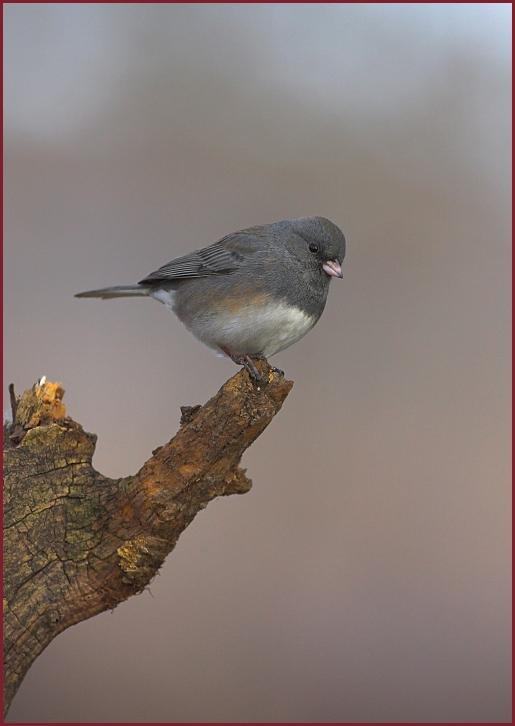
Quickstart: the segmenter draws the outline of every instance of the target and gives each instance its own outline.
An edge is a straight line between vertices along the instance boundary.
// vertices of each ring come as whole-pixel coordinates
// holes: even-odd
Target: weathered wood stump
[[[194,516],[214,497],[247,492],[252,484],[238,464],[244,451],[257,438],[280,409],[293,384],[263,362],[256,363],[266,382],[256,385],[243,370],[227,381],[215,396],[203,406],[183,407],[180,431],[166,444],[158,448],[135,475],[119,479],[107,478],[91,467],[96,438],[67,416],[62,400],[64,392],[60,384],[41,381],[17,399],[11,395],[14,422],[4,427],[5,486],[4,491],[4,624],[5,711],[29,667],[53,638],[68,627],[114,606],[146,588]]]

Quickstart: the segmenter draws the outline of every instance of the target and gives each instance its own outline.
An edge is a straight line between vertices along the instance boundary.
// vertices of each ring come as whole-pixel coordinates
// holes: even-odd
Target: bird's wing
[[[143,284],[173,281],[186,278],[193,278],[233,272],[241,266],[248,257],[265,248],[266,244],[265,234],[261,232],[261,228],[253,228],[229,235],[209,246],[175,259],[150,274],[141,280],[139,284]]]

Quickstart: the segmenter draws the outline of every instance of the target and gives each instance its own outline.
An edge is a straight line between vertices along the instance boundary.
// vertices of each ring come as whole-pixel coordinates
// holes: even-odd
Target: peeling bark
[[[182,407],[181,429],[166,445],[159,447],[135,475],[119,479],[106,478],[91,466],[97,436],[84,431],[80,425],[67,417],[62,401],[64,390],[60,384],[42,381],[13,402],[15,421],[4,429],[4,651],[5,687],[4,708],[8,707],[30,665],[56,635],[72,625],[114,606],[147,587],[180,535],[201,508],[217,496],[246,493],[252,484],[238,464],[244,451],[258,437],[279,410],[293,385],[261,360],[256,364],[266,383],[255,385],[244,370],[234,375],[205,406]]]

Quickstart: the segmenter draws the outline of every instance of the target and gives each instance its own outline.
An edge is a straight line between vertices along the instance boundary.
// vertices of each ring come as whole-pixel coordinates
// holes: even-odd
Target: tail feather
[[[75,295],[78,298],[95,298],[108,299],[126,297],[141,297],[148,296],[149,292],[149,288],[136,284],[135,285],[113,286],[95,290],[84,291]]]

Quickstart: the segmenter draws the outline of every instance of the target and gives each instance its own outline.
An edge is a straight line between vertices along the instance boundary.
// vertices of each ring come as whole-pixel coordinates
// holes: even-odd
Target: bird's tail
[[[95,298],[108,299],[124,297],[129,297],[148,296],[150,288],[137,284],[133,285],[115,286],[94,290],[86,291],[76,294],[75,297],[80,298]]]

